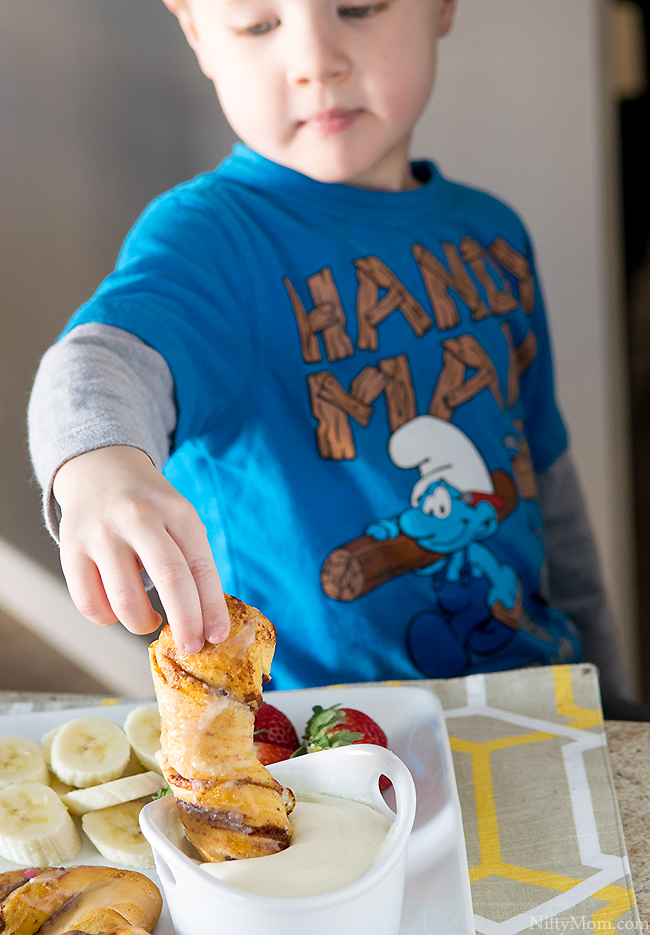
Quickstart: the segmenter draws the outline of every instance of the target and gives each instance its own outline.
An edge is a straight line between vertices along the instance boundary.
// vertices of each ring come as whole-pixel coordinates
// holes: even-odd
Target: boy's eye
[[[277,27],[281,22],[275,18],[252,25],[239,30],[240,34],[255,36],[261,36],[268,33]]]
[[[338,8],[339,15],[344,18],[357,19],[365,19],[383,10],[388,6],[388,2],[382,2],[369,5],[343,6]]]

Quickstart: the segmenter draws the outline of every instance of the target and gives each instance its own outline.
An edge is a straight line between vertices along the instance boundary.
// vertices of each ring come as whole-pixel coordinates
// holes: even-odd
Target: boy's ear
[[[457,4],[457,0],[441,0],[441,6],[440,10],[438,36],[439,38],[445,36],[451,30],[453,23]]]
[[[192,48],[196,55],[200,66],[204,74],[212,80],[212,75],[208,69],[207,62],[203,54],[203,50],[198,30],[197,29],[187,0],[162,0],[167,7],[177,18],[190,47]]]

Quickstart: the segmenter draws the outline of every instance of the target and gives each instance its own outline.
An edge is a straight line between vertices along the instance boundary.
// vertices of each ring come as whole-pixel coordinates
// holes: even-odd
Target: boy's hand
[[[90,620],[105,627],[119,621],[131,632],[141,634],[154,631],[163,621],[148,599],[140,574],[143,567],[156,587],[178,648],[185,653],[198,652],[205,641],[221,643],[230,632],[230,620],[219,577],[203,525],[193,507],[167,482],[144,452],[133,447],[113,446],[87,452],[64,463],[55,477],[53,490],[62,512],[60,528],[61,563],[70,593],[78,610]]]

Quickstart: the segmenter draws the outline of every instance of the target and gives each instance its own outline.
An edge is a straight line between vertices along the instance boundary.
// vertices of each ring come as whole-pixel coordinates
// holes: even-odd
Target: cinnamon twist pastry
[[[293,832],[287,815],[294,805],[293,795],[276,781],[257,759],[253,743],[254,716],[262,701],[262,684],[268,680],[275,644],[275,628],[258,610],[226,594],[231,621],[231,633],[226,641],[218,645],[205,644],[199,654],[185,655],[176,648],[169,626],[164,627],[158,640],[150,646],[152,672],[161,715],[161,750],[158,755],[164,775],[174,794],[180,818],[190,840],[206,860],[212,862],[268,855],[288,847]]]
[[[71,935],[76,932],[86,935],[106,935],[119,932],[125,935],[146,935],[154,930],[162,909],[162,898],[158,889],[145,875],[136,872],[101,866],[74,866],[67,868],[39,868],[27,871],[12,871],[0,876],[0,934],[5,935]]]
[[[150,935],[147,931],[139,927],[129,926],[124,927],[114,928],[109,931],[96,931],[93,927],[93,931],[82,931],[78,929],[72,930],[62,934],[65,935]]]
[[[68,931],[68,932],[63,935],[150,935],[145,930],[139,927],[127,926],[126,927],[114,928],[109,931],[104,931],[98,932],[93,929],[93,931],[82,931],[78,929]]]

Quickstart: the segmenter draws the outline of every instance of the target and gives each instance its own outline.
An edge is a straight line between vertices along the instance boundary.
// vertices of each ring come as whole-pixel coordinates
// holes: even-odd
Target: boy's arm
[[[145,594],[140,571],[144,568],[157,588],[178,645],[188,652],[197,651],[205,638],[218,643],[229,633],[229,617],[204,527],[192,506],[165,480],[159,469],[166,461],[176,417],[171,374],[162,356],[132,335],[107,325],[89,324],[75,328],[45,355],[36,379],[29,409],[30,445],[36,473],[45,493],[45,514],[52,534],[60,537],[62,567],[73,599],[81,613],[98,624],[109,625],[119,620],[134,633],[150,632],[161,623]]]
[[[79,325],[48,350],[41,362],[35,380],[28,411],[30,453],[36,475],[44,494],[43,506],[45,521],[53,537],[58,541],[61,511],[52,489],[53,480],[60,467],[71,459],[85,452],[114,445],[127,445],[143,450],[160,471],[169,457],[170,441],[177,419],[172,377],[164,357],[133,335],[118,328],[99,323]]]
[[[537,475],[539,505],[544,519],[548,578],[548,597],[552,605],[564,611],[577,628],[582,640],[585,659],[599,666],[602,694],[607,697],[627,697],[629,680],[619,649],[615,624],[609,607],[601,575],[597,552],[576,473],[569,453],[565,451],[547,470]]]

